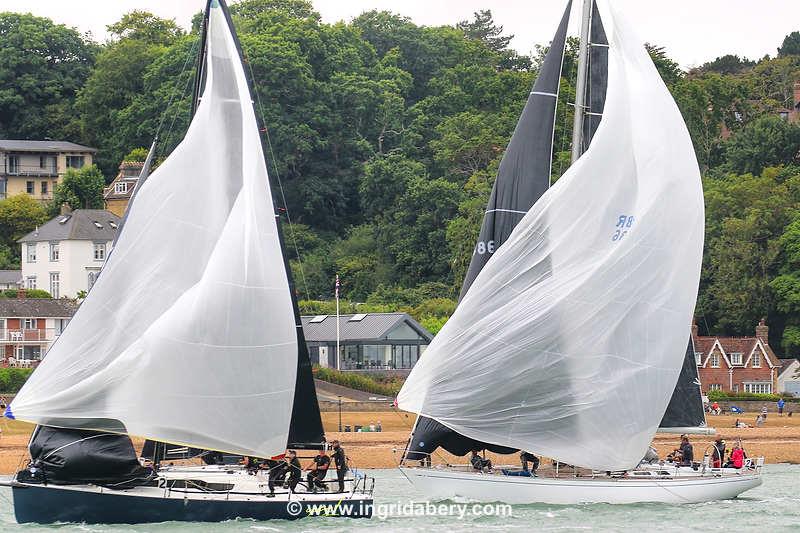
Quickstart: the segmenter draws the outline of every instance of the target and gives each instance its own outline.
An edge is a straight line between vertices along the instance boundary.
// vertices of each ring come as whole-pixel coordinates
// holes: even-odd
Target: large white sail
[[[400,408],[428,416],[462,434],[481,441],[532,451],[572,464],[603,470],[633,468],[644,454],[664,412],[680,371],[699,281],[703,241],[704,211],[699,171],[687,130],[677,107],[641,43],[619,13],[604,2],[599,6],[609,39],[609,77],[604,115],[589,149],[534,206],[483,269],[458,308],[415,367],[398,396]]]
[[[274,455],[286,446],[296,373],[298,345],[292,305],[258,130],[246,79],[234,39],[221,8],[214,1],[209,13],[207,76],[203,97],[184,140],[141,187],[115,249],[88,298],[11,405],[12,416],[38,424],[120,431],[157,440],[262,457]]]

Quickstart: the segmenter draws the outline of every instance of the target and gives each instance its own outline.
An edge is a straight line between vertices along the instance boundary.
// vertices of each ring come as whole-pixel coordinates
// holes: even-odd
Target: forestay
[[[647,448],[668,403],[680,369],[698,286],[703,242],[703,201],[699,172],[689,135],[677,108],[643,46],[617,12],[603,2],[600,9],[610,45],[608,89],[603,118],[588,150],[538,202],[484,267],[456,311],[413,370],[398,397],[400,408],[429,416],[464,435],[483,441],[536,452],[571,464],[603,470],[627,469],[636,465]]]
[[[221,8],[213,1],[209,21],[206,83],[203,97],[184,140],[141,187],[114,251],[86,301],[11,405],[12,416],[38,424],[123,432],[166,442],[261,457],[274,455],[286,446],[296,373],[298,346],[291,300],[258,130],[246,79],[233,38]]]

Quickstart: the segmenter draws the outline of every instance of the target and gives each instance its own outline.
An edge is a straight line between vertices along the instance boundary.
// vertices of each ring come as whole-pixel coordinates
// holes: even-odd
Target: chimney
[[[66,215],[71,213],[73,211],[68,203],[64,202],[61,206],[60,210],[60,214],[62,215]]]
[[[799,104],[800,106],[800,81],[796,81],[794,84],[793,93],[793,106],[796,110]]]
[[[762,318],[759,322],[755,329],[756,333],[756,337],[759,338],[766,343],[768,343],[768,336],[769,328],[765,322],[765,318]]]
[[[693,317],[693,321],[691,327],[691,333],[692,339],[696,339],[698,336],[698,326],[696,322],[696,317]]]
[[[26,292],[25,288],[22,288],[22,287],[18,289],[17,294],[17,299],[24,300],[26,297]]]

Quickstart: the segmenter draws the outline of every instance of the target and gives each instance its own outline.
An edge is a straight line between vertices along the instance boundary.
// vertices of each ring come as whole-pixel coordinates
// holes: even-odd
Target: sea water
[[[424,495],[414,489],[398,470],[373,470],[368,472],[376,478],[375,506],[376,517],[371,519],[309,518],[293,522],[281,521],[258,522],[242,520],[211,524],[197,523],[166,523],[125,526],[69,524],[52,526],[17,525],[14,521],[10,489],[0,487],[0,531],[53,532],[186,533],[200,531],[231,533],[294,532],[318,531],[331,533],[357,531],[382,532],[459,532],[554,530],[563,531],[762,531],[767,532],[800,531],[800,465],[767,465],[764,470],[764,484],[735,500],[697,504],[669,505],[659,504],[613,505],[600,504],[567,506],[550,505],[476,506],[467,501],[427,502]]]

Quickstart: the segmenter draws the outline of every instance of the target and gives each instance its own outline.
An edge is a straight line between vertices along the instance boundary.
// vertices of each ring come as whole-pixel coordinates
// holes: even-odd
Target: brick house
[[[755,337],[733,337],[699,336],[696,325],[692,325],[696,361],[703,392],[718,390],[730,393],[746,392],[757,393],[772,393],[777,391],[777,380],[780,369],[780,362],[768,343],[768,328],[763,318],[755,328]]]
[[[60,299],[26,298],[21,288],[18,298],[0,298],[0,344],[2,348],[0,355],[0,366],[10,366],[29,367],[37,365],[52,344],[56,340],[72,317],[77,309],[77,305],[73,300]]]

